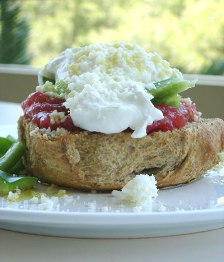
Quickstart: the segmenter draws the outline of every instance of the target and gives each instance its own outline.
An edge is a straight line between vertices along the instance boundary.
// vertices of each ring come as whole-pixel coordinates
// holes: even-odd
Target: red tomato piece
[[[64,102],[64,100],[60,98],[48,95],[41,92],[35,92],[31,94],[30,94],[27,99],[23,101],[21,105],[23,110],[24,110],[31,106],[32,104],[37,103],[43,103],[45,102],[51,104],[60,104]]]
[[[61,104],[50,104],[45,102],[41,103],[39,102],[31,105],[24,110],[24,114],[25,118],[31,118],[35,115],[40,112],[53,112],[55,110],[59,112],[65,112],[66,116],[68,113],[68,109],[66,109],[66,107]]]
[[[147,134],[151,133],[152,132],[163,131],[163,132],[167,131],[171,131],[176,128],[181,128],[185,126],[187,122],[191,122],[194,120],[194,116],[199,113],[197,113],[195,104],[180,103],[180,107],[176,108],[171,106],[163,105],[156,105],[156,109],[157,108],[163,112],[164,118],[160,120],[155,122],[151,125],[147,127]]]

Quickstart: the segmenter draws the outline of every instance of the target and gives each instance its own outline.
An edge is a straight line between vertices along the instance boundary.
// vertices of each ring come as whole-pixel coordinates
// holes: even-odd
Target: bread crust
[[[171,131],[163,132],[156,132],[142,138],[136,139],[132,139],[129,132],[108,135],[99,133],[93,133],[85,131],[79,131],[72,133],[66,131],[64,134],[53,136],[45,134],[38,130],[35,125],[21,117],[19,121],[19,140],[25,144],[26,148],[25,164],[31,174],[46,182],[78,189],[91,190],[107,190],[120,189],[139,172],[146,174],[154,174],[156,178],[158,187],[164,187],[177,185],[189,182],[199,177],[206,171],[219,162],[219,158],[218,153],[224,150],[224,121],[220,119],[203,119],[198,122],[189,123],[183,128]]]

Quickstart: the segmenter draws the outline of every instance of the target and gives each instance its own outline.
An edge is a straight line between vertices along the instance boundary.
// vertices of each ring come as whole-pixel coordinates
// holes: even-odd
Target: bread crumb
[[[39,133],[40,133],[45,137],[49,137],[47,136],[54,137],[59,136],[68,133],[68,131],[64,128],[59,128],[59,127],[55,130],[51,130],[51,128],[50,127],[46,128],[42,128],[36,127],[30,131],[30,135],[31,137]]]

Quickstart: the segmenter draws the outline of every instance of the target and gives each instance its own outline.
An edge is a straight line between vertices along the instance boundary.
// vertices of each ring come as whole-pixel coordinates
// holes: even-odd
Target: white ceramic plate
[[[217,199],[224,196],[224,166],[210,173],[194,183],[180,187],[169,189],[159,191],[159,195],[153,206],[151,211],[146,209],[140,209],[115,203],[111,194],[100,194],[76,192],[69,192],[67,197],[57,197],[53,196],[44,201],[36,203],[35,201],[25,200],[17,202],[9,202],[3,197],[0,198],[0,228],[21,232],[46,235],[69,237],[94,238],[132,238],[153,237],[175,235],[200,232],[224,227],[224,205],[217,206]],[[8,126],[0,126],[0,135],[3,136],[9,134],[16,136],[16,127]],[[41,186],[39,190],[47,193],[50,189],[46,186]]]

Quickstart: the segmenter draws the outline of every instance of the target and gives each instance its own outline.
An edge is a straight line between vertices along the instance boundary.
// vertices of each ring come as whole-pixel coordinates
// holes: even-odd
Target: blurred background
[[[186,73],[214,74],[219,75],[224,74],[224,0],[218,0],[120,0],[23,0],[1,0],[1,10],[0,63],[21,64],[29,64],[40,68],[50,59],[68,47],[75,47],[92,43],[124,40],[138,43],[143,46],[146,50],[158,52],[174,66]]]
[[[156,51],[165,59],[169,61],[172,67],[176,67],[191,78],[193,74],[200,75],[199,85],[208,85],[223,86],[224,64],[224,0],[218,0],[112,0],[0,0],[0,65],[1,82],[6,86],[12,86],[7,82],[12,81],[7,74],[21,76],[21,85],[25,88],[23,92],[28,92],[26,85],[34,89],[35,81],[33,77],[37,72],[37,68],[43,67],[48,61],[66,48],[100,42],[123,41],[131,41],[143,46],[148,51]],[[12,92],[3,98],[8,100],[11,95],[13,101],[18,99],[12,97]],[[4,95],[0,86],[0,100]],[[23,80],[23,73],[27,76],[25,84]],[[220,76],[214,79],[207,75]],[[224,100],[224,94],[222,90],[222,94]]]

